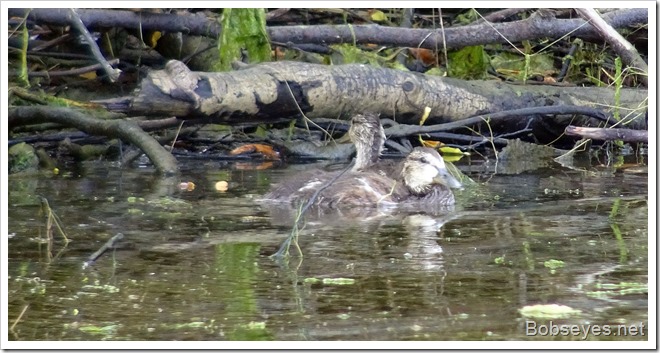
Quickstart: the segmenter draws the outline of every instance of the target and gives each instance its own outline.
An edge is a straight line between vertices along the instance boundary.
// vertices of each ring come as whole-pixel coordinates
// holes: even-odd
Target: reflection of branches
[[[64,238],[65,244],[69,244],[69,240],[66,234],[62,228],[61,223],[62,223],[59,217],[54,212],[50,206],[46,198],[40,196],[41,201],[42,211],[47,215],[46,224],[46,231],[49,239],[49,243],[52,242],[52,238],[53,231],[52,226],[54,223],[62,237]]]
[[[41,210],[46,216],[46,224],[47,246],[47,252],[48,262],[50,263],[54,258],[58,258],[63,252],[64,248],[59,251],[55,257],[52,256],[53,234],[53,223],[57,228],[57,229],[61,235],[64,239],[65,243],[65,247],[70,242],[68,238],[62,227],[62,223],[59,217],[55,213],[50,206],[47,199],[45,197],[39,196],[41,203]]]
[[[29,307],[30,305],[28,304],[26,305],[25,305],[18,317],[14,322],[10,328],[9,330],[15,335],[17,335],[15,331],[14,330],[15,326],[18,324]]]

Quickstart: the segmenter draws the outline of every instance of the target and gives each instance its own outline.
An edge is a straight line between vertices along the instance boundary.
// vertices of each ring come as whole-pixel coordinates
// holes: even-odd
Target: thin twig
[[[28,77],[48,77],[71,76],[75,76],[83,74],[89,72],[95,71],[100,68],[104,68],[102,64],[95,64],[79,68],[69,70],[57,71],[36,71],[28,72]],[[119,63],[120,59],[113,59],[108,62],[109,65],[115,65]],[[19,73],[15,71],[8,73],[11,75],[16,75]]]
[[[100,64],[108,76],[109,80],[112,82],[116,82],[119,77],[120,70],[112,68],[112,67],[107,61],[102,54],[99,48],[89,32],[82,21],[75,9],[71,8],[69,11],[69,22],[85,39],[98,63]]]
[[[175,136],[173,140],[171,145],[171,149],[169,150],[173,151],[174,150],[174,146],[177,140],[182,127],[185,121],[186,120],[181,120],[181,121],[178,128]]]
[[[312,120],[306,116],[300,107],[295,98],[295,96],[292,91],[288,83],[288,82],[285,81],[286,86],[295,104],[297,109],[304,119],[306,128],[309,130],[309,126],[306,124],[309,122],[314,126],[324,132],[325,136],[326,134],[332,141],[332,135],[327,132],[328,131],[324,129],[317,124]]]
[[[26,305],[25,305],[21,312],[10,328],[10,331],[14,332],[14,329],[15,327],[21,319],[29,307],[30,305],[28,304]]]
[[[51,228],[53,223],[54,223],[58,230],[65,240],[65,244],[69,244],[69,240],[66,234],[61,225],[61,221],[59,217],[55,213],[50,206],[48,201],[45,197],[41,197],[42,206],[47,216],[47,221],[46,228],[50,238],[52,242],[51,236],[52,232]]]
[[[594,27],[605,40],[611,45],[614,50],[622,59],[627,65],[641,70],[640,79],[645,85],[648,86],[648,75],[649,71],[648,66],[631,43],[628,41],[611,26],[592,8],[578,8],[576,10],[580,15],[583,18]]]
[[[91,265],[101,256],[108,250],[115,247],[116,243],[124,237],[123,233],[118,233],[112,237],[98,250],[88,257],[88,258],[83,264],[83,270]]]

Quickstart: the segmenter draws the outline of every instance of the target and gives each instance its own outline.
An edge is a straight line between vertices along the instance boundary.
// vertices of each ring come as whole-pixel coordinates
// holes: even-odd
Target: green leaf
[[[484,50],[483,46],[470,46],[448,54],[449,66],[449,76],[464,79],[478,79],[486,77],[489,65],[489,60]]]
[[[387,17],[383,12],[379,10],[374,10],[370,15],[371,20],[375,22],[383,22],[387,21]]]

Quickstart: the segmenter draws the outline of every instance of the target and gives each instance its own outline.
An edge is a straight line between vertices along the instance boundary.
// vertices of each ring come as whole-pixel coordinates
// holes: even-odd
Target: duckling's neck
[[[353,170],[356,171],[365,170],[377,163],[383,148],[386,138],[384,130],[380,122],[379,115],[373,113],[357,114],[352,120],[352,124],[348,134],[356,149],[356,161]]]
[[[357,171],[365,170],[371,167],[377,163],[381,152],[382,144],[376,141],[376,143],[371,145],[366,145],[356,144],[356,158],[355,163],[352,170]]]

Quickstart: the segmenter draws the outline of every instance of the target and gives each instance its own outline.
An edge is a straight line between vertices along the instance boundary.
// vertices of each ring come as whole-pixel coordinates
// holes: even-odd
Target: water
[[[294,166],[285,169],[254,170],[255,165],[222,164],[218,162],[182,161],[182,176],[174,181],[155,178],[150,169],[121,170],[107,164],[91,163],[58,175],[23,177],[9,181],[8,314],[11,340],[554,340],[581,340],[582,335],[528,336],[530,327],[551,329],[553,325],[621,325],[648,328],[648,175],[594,166],[583,172],[555,166],[515,175],[473,172],[479,186],[457,193],[457,206],[452,212],[373,212],[309,215],[297,243],[303,255],[279,262],[270,257],[290,233],[294,210],[273,210],[254,201],[271,185],[314,165]],[[561,304],[577,312],[566,317],[528,318],[519,313],[523,307],[540,304]],[[115,251],[107,252],[90,268],[82,269],[84,260],[118,232],[125,234]],[[66,244],[53,225],[51,243],[40,196],[47,200],[71,242]],[[630,335],[623,336],[589,334],[588,340],[648,340],[648,333]],[[180,181],[194,181],[194,191],[181,191],[177,186]],[[229,181],[225,192],[215,190],[216,181]]]

